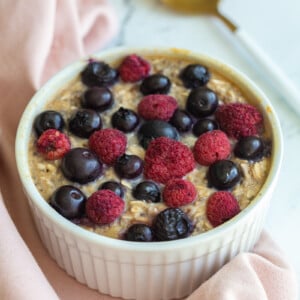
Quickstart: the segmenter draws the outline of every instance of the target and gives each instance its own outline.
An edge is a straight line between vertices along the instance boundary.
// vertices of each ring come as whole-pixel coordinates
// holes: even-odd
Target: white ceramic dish
[[[27,159],[28,145],[34,118],[51,98],[83,69],[86,64],[86,59],[75,63],[63,70],[55,76],[35,94],[24,112],[19,125],[16,140],[16,157],[18,169],[40,236],[49,253],[66,272],[91,288],[96,289],[100,292],[127,299],[151,300],[180,298],[189,294],[223,265],[240,252],[251,250],[260,235],[273,191],[277,181],[282,159],[282,140],[279,122],[270,102],[262,92],[248,79],[238,71],[212,58],[184,50],[172,49],[116,49],[93,55],[96,59],[112,62],[127,54],[136,53],[140,55],[159,54],[179,57],[189,57],[211,68],[217,70],[227,78],[237,84],[243,92],[251,98],[256,100],[256,104],[263,113],[267,126],[271,132],[273,141],[272,164],[267,180],[257,196],[248,207],[228,222],[210,231],[185,239],[165,242],[139,243],[112,239],[92,233],[75,225],[55,212],[40,195],[31,178]]]

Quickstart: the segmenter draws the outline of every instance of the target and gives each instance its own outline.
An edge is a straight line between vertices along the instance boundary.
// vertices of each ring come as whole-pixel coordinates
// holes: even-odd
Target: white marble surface
[[[267,219],[266,228],[284,251],[295,268],[300,282],[300,240],[299,236],[300,222],[300,116],[296,115],[291,107],[286,104],[273,90],[255,66],[255,59],[248,56],[239,46],[234,38],[219,21],[211,17],[197,16],[185,16],[169,11],[156,0],[110,0],[115,7],[118,14],[121,26],[119,36],[108,46],[160,46],[181,47],[205,53],[219,58],[239,68],[258,84],[270,98],[281,122],[284,137],[285,149],[282,170]],[[223,0],[222,5],[222,10],[244,29],[268,54],[282,69],[300,89],[300,0],[275,1],[271,0]]]

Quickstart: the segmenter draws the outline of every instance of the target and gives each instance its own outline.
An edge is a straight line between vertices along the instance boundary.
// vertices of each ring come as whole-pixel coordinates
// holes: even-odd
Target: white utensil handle
[[[247,33],[240,29],[235,32],[237,38],[241,43],[255,59],[264,75],[269,77],[269,79],[277,89],[280,94],[291,107],[295,111],[300,115],[300,91],[285,74],[270,58],[247,34]]]

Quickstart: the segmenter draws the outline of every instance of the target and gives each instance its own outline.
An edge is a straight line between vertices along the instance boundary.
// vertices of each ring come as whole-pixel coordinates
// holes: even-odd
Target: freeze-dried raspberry
[[[194,146],[194,156],[197,162],[202,165],[208,166],[216,161],[226,159],[230,154],[231,147],[230,142],[227,136],[223,131],[219,130],[213,130],[200,135]]]
[[[134,54],[127,56],[122,62],[119,68],[119,71],[121,79],[125,82],[136,82],[143,79],[149,75],[150,69],[150,65],[146,60],[141,57],[136,55],[137,54]]]
[[[138,106],[138,111],[139,115],[143,117],[146,120],[151,120],[158,119],[160,120],[167,121],[171,118],[178,106],[176,99],[171,96],[159,94],[151,94],[153,95],[148,95],[144,97],[141,101]]]
[[[171,179],[180,178],[188,173],[193,170],[195,166],[195,162],[192,151],[188,147],[182,143],[166,137],[159,137],[150,142],[150,143],[145,154],[144,174],[146,178],[151,179],[157,182],[164,183],[168,182]]]
[[[116,129],[107,128],[105,129],[99,130],[95,132],[90,136],[89,141],[89,146],[92,151],[95,152],[102,162],[110,165],[114,163],[117,159],[119,157],[125,153],[126,146],[127,142],[126,136],[120,131]]]
[[[54,129],[49,129],[45,131],[44,131],[39,138],[36,143],[37,151],[42,154],[45,159],[50,160],[54,160],[62,158],[71,148],[71,146],[69,138],[63,133],[58,130]]]
[[[232,103],[228,104],[219,106],[215,113],[216,119],[219,124],[221,129],[227,133],[229,137],[233,137],[237,139],[247,136],[255,135],[259,134],[262,128],[263,122],[263,117],[256,107],[249,104],[237,103]]]
[[[86,213],[89,219],[93,222],[97,224],[108,224],[112,222],[119,217],[120,217],[124,210],[125,205],[123,200],[112,191],[110,190],[100,190],[95,192],[87,199],[86,206]]]
[[[240,208],[238,203],[235,197],[230,192],[226,191],[218,191],[213,194],[208,198],[206,212],[207,217],[213,226],[217,226],[227,221],[233,217],[240,212]]]
[[[163,200],[167,206],[172,207],[179,207],[190,203],[194,201],[197,194],[197,192],[195,186],[189,181],[182,179],[173,179],[169,181],[168,181],[164,189],[163,194]]]

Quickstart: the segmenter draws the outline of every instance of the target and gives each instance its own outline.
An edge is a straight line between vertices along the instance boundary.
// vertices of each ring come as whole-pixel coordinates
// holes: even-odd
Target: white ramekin
[[[175,49],[128,49],[120,48],[96,54],[92,56],[109,63],[128,54],[135,53],[142,55],[165,55],[186,58],[191,58],[219,72],[238,85],[241,89],[262,111],[273,141],[272,164],[268,177],[262,189],[250,205],[234,218],[222,225],[208,232],[185,239],[165,242],[139,243],[113,239],[95,234],[77,226],[61,216],[54,210],[49,208],[49,204],[40,195],[32,180],[27,159],[28,145],[34,118],[51,98],[83,69],[87,62],[86,58],[75,63],[60,72],[38,91],[32,99],[24,112],[19,125],[16,140],[16,157],[18,169],[33,215],[38,231],[45,246],[61,268],[80,282],[102,293],[127,299],[155,300],[180,298],[189,294],[221,267],[240,252],[251,250],[260,235],[271,198],[277,180],[282,158],[282,137],[279,123],[271,103],[256,85],[235,69],[215,59],[185,50]]]

